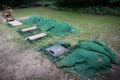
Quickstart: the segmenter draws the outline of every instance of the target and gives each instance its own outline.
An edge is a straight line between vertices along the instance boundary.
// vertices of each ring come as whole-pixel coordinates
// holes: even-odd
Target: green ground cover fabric
[[[116,64],[119,65],[120,63],[120,62],[117,57],[115,53],[102,41],[98,40],[90,41],[84,41],[80,40],[77,45],[71,46],[70,44],[58,43],[62,45],[64,44],[64,46],[67,45],[66,49],[67,47],[69,50],[70,51],[60,56],[56,57],[54,57],[46,51],[45,50],[46,48],[50,46],[55,45],[55,43],[54,43],[51,45],[47,45],[40,48],[40,52],[41,51],[45,54],[47,55],[51,62],[52,61],[55,65],[56,63],[56,66],[65,70],[73,74],[79,74],[81,78],[80,80],[87,80],[89,78],[90,80],[94,80],[95,78],[99,77],[100,74],[107,76],[107,75],[109,72],[112,66],[112,64]]]
[[[22,21],[24,24],[35,25],[37,27],[39,27],[37,28],[44,32],[47,32],[53,35],[57,36],[61,36],[66,35],[70,33],[76,33],[76,32],[75,28],[71,25],[67,23],[63,22],[59,22],[52,19],[46,19],[40,16],[33,16],[27,19]]]
[[[44,20],[44,18],[40,16],[36,15],[32,16],[29,18],[22,21],[23,23],[30,24],[36,24],[43,20]]]

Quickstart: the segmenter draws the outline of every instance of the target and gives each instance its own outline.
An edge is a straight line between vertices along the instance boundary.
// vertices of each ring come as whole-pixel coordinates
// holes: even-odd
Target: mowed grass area
[[[35,42],[32,46],[36,48],[37,48],[42,45],[50,43],[57,40],[63,40],[71,43],[72,44],[76,44],[78,40],[93,40],[100,39],[106,42],[115,52],[120,53],[120,16],[103,15],[88,14],[72,11],[65,11],[55,10],[50,8],[36,7],[34,8],[30,8],[18,9],[14,9],[14,10],[13,14],[16,19],[20,18],[25,17],[36,15],[40,15],[45,18],[51,18],[57,21],[63,21],[68,23],[72,25],[76,28],[77,32],[76,34],[71,34],[67,36],[60,37],[56,36],[56,37],[47,38],[47,39]],[[19,40],[19,38],[17,38],[16,41],[22,42],[21,41],[23,40],[20,37],[20,41]],[[10,28],[13,30],[17,30],[17,28]]]

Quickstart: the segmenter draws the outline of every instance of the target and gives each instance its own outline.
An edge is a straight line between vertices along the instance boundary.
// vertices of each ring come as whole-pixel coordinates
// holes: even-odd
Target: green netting
[[[51,61],[57,65],[57,67],[64,69],[69,72],[75,74],[79,74],[81,76],[81,80],[87,80],[88,78],[93,80],[98,77],[99,77],[100,74],[105,75],[107,75],[109,72],[112,66],[112,64],[118,64],[116,65],[120,64],[120,62],[115,54],[104,42],[97,40],[93,41],[79,41],[77,45],[73,46],[68,45],[68,44],[60,43],[58,43],[62,45],[64,44],[64,46],[67,45],[67,47],[65,47],[69,49],[69,52],[66,53],[60,56],[56,57],[54,57],[46,51],[44,50],[50,46],[57,44],[55,43],[45,46],[41,47],[40,50],[41,51],[47,55],[50,60]]]
[[[58,23],[54,25],[52,29],[49,29],[50,32],[55,35],[65,35],[70,33],[74,33],[75,31],[75,29],[70,25],[64,22],[56,22]]]
[[[57,23],[55,20],[49,19],[45,19],[45,20],[39,23],[38,23],[37,27],[42,30],[45,31],[49,31],[49,30],[54,28]]]
[[[48,32],[51,34],[60,36],[58,35],[65,35],[71,33],[75,33],[76,31],[73,27],[73,26],[67,23],[63,22],[58,22],[52,19],[44,19],[40,16],[33,16],[27,19],[22,21],[23,23],[28,24],[36,24],[37,27],[41,30],[47,32]]]
[[[22,21],[23,23],[30,24],[35,24],[39,23],[44,20],[43,17],[35,15],[27,19]]]

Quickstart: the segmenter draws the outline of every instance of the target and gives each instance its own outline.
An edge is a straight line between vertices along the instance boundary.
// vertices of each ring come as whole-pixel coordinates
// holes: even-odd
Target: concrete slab
[[[58,56],[68,51],[68,49],[67,49],[61,45],[59,44],[57,45],[55,45],[48,48],[45,50],[47,51],[54,56]]]
[[[16,20],[8,22],[10,25],[15,26],[19,26],[23,24],[23,23],[20,22]]]
[[[26,32],[31,31],[37,29],[37,28],[38,27],[34,26],[32,27],[21,29],[22,32]]]
[[[27,37],[27,39],[32,40],[30,41],[34,40],[45,37],[46,36],[48,35],[44,33],[40,33],[32,36]]]

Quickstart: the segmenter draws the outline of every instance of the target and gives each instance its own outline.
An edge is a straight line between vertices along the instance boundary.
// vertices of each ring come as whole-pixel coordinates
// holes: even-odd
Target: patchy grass
[[[38,48],[38,46],[42,45],[47,44],[56,40],[63,40],[73,43],[71,44],[75,44],[78,40],[89,40],[100,39],[104,41],[109,45],[118,53],[120,53],[120,44],[119,46],[120,40],[120,16],[101,15],[86,14],[78,12],[68,11],[61,11],[48,8],[38,7],[39,8],[34,7],[36,8],[29,8],[19,9],[15,9],[13,15],[17,18],[25,17],[35,15],[40,15],[44,17],[45,18],[50,18],[54,19],[58,21],[63,21],[73,25],[76,28],[77,32],[78,33],[70,35],[63,37],[54,37],[50,38],[50,37],[45,40],[39,40],[33,44],[33,47]],[[12,29],[14,30],[18,29],[16,28]]]

